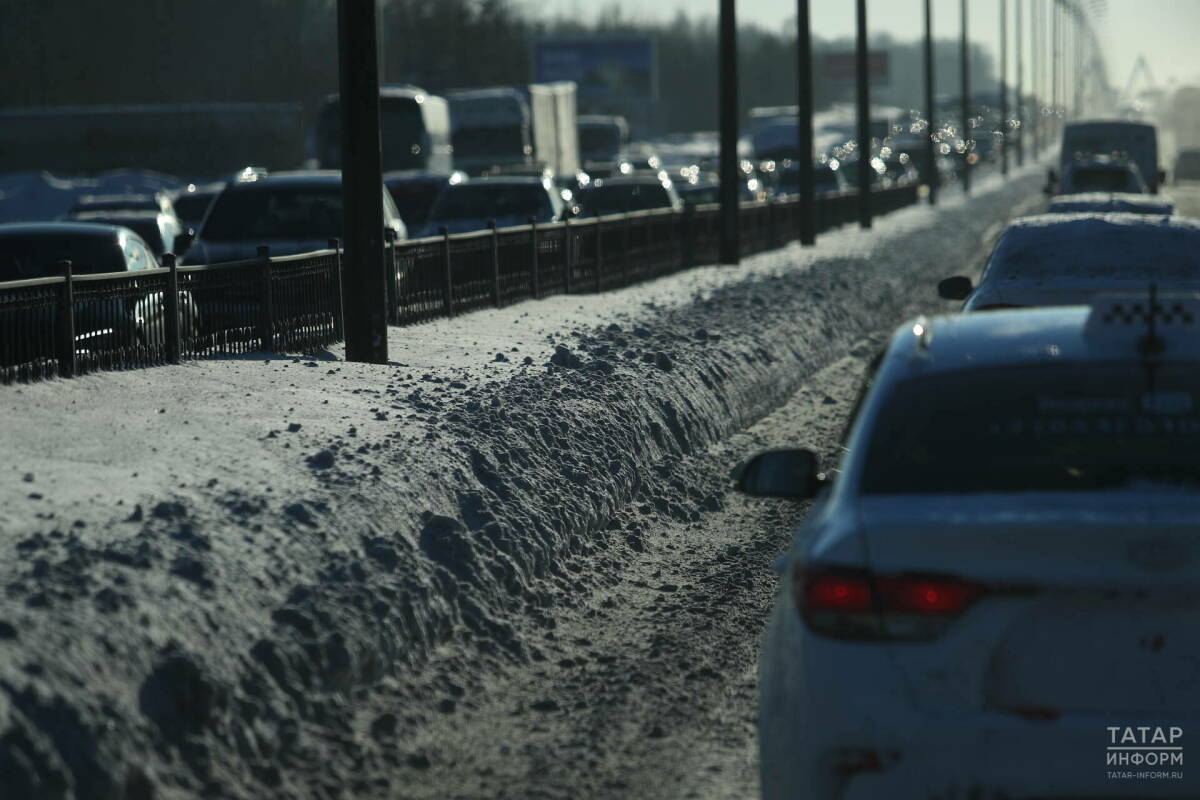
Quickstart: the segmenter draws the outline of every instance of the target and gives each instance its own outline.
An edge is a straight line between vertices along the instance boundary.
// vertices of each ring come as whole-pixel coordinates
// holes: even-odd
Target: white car
[[[1154,283],[1159,291],[1200,291],[1200,221],[1185,218],[1124,213],[1120,214],[1049,214],[1015,220],[999,238],[976,288],[967,276],[955,276],[939,282],[938,293],[943,299],[964,300],[963,311],[1088,303],[1096,294],[1118,291],[1146,291]]]
[[[1200,729],[1200,448],[1200,295],[1103,297],[1095,306],[1026,310],[916,320],[901,329],[881,358],[850,429],[840,469],[823,475],[813,453],[801,450],[764,452],[739,468],[739,487],[750,495],[817,500],[778,567],[784,576],[761,651],[759,729],[763,797],[769,800],[897,800],[913,798],[1200,798],[1200,772],[1183,767],[1183,749]]]

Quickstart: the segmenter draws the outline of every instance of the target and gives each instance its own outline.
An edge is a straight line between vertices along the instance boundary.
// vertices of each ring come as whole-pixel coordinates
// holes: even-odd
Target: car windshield
[[[71,260],[73,274],[96,274],[126,271],[126,265],[121,251],[117,246],[115,236],[76,236],[54,233],[50,234],[8,235],[0,238],[0,281],[22,280],[62,275],[63,271],[58,266],[60,261]]]
[[[214,205],[202,232],[202,238],[209,241],[240,241],[271,238],[295,240],[325,240],[342,236],[343,223],[342,193],[340,187],[316,188],[310,186],[301,188],[280,188],[225,191]]]
[[[181,196],[174,201],[176,213],[181,220],[194,221],[202,221],[213,201],[214,196],[209,194],[189,194]]]
[[[865,494],[953,494],[1049,491],[1095,491],[1145,481],[1200,486],[1200,379],[1193,365],[1161,365],[1154,369],[1134,362],[1120,365],[1047,365],[981,370],[908,380],[889,393],[868,440],[861,490]]]
[[[517,217],[523,220],[528,217],[534,217],[541,221],[548,221],[552,215],[550,201],[544,188],[538,184],[515,185],[490,185],[480,183],[445,187],[430,213],[430,219],[440,221],[465,220],[484,220]]]
[[[1042,280],[1135,280],[1140,287],[1151,281],[1172,280],[1200,280],[1200,229],[1154,225],[1123,225],[1105,223],[1101,218],[1086,219],[1013,230],[1003,237],[988,266],[983,280],[1037,281]]]
[[[582,195],[582,205],[588,214],[599,216],[611,214],[670,207],[671,200],[666,188],[659,183],[646,183],[642,184],[609,184],[588,189]]]
[[[427,220],[432,207],[443,187],[448,183],[445,179],[439,181],[425,180],[399,181],[388,184],[388,189],[397,207],[400,217],[410,229],[419,226]]]

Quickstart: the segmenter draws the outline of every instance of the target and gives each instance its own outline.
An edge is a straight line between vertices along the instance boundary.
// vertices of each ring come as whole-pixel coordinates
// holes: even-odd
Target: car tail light
[[[828,569],[824,570],[797,570],[793,576],[793,592],[800,615],[814,632],[834,638],[876,640],[885,639],[908,640],[929,640],[941,634],[987,590],[982,585],[947,576],[907,575],[882,577],[863,570]]]

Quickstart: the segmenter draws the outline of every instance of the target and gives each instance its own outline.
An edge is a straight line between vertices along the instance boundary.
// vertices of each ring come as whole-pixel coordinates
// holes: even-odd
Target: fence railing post
[[[531,230],[531,290],[533,299],[539,299],[541,295],[540,288],[539,261],[539,233],[536,219],[530,216],[529,223]]]
[[[330,238],[327,245],[334,253],[334,263],[331,281],[334,295],[333,304],[334,327],[337,339],[345,340],[343,298],[341,244],[339,238]]]
[[[167,291],[164,298],[165,327],[166,341],[166,353],[167,361],[172,364],[179,364],[181,359],[180,294],[177,261],[175,254],[166,252],[163,256],[163,265],[169,270]]]
[[[58,266],[64,277],[59,296],[58,317],[58,345],[57,349],[58,375],[65,378],[75,377],[76,371],[76,359],[74,309],[73,266],[71,260],[59,261]]]
[[[629,285],[631,282],[631,274],[632,270],[630,265],[632,244],[631,235],[631,216],[629,212],[624,212],[622,222],[622,244],[621,267],[621,281],[622,285]]]
[[[600,292],[602,288],[603,255],[603,225],[601,216],[597,216],[596,221],[595,240],[594,244],[595,278],[594,283],[595,287],[595,291]]]
[[[499,240],[498,227],[495,220],[489,220],[488,227],[491,231],[491,267],[492,301],[494,306],[498,308],[501,304],[500,264],[499,253]]]
[[[686,269],[694,265],[695,259],[693,238],[694,230],[695,206],[690,204],[684,206],[680,222],[680,249],[681,269]]]
[[[564,294],[570,294],[572,290],[573,264],[574,252],[574,236],[571,229],[571,224],[570,217],[568,216],[563,219],[563,246],[564,250],[563,255],[563,274]]]
[[[440,231],[442,238],[443,276],[443,308],[446,316],[453,316],[454,312],[453,285],[450,243],[450,235],[447,227],[442,227]]]
[[[260,284],[262,297],[260,310],[259,333],[261,348],[264,352],[275,352],[275,342],[274,332],[275,317],[270,254],[268,246],[258,246],[257,255],[260,262]]]
[[[386,284],[388,321],[394,323],[398,317],[398,304],[399,306],[396,260],[396,244],[397,236],[396,231],[391,228],[385,228],[384,239],[388,252],[385,260],[387,268]]]

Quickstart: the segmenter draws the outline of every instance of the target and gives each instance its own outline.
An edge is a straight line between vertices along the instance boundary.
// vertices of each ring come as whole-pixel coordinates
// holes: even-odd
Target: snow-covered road
[[[811,425],[819,445],[829,450],[863,347],[915,311],[946,308],[933,298],[936,279],[980,266],[984,240],[1014,209],[1038,203],[1039,169],[1004,185],[991,181],[972,198],[891,214],[870,235],[848,230],[826,235],[816,250],[792,248],[754,258],[740,269],[704,268],[605,295],[558,297],[392,331],[392,365],[344,364],[338,351],[307,358],[247,357],[17,387],[0,392],[0,437],[11,462],[0,491],[0,775],[32,798],[84,797],[683,796],[738,796],[752,785],[752,666],[758,623],[774,583],[766,567],[787,536],[787,512],[729,499],[723,477],[729,461],[771,438],[795,442]],[[740,433],[790,400],[776,422]]]

